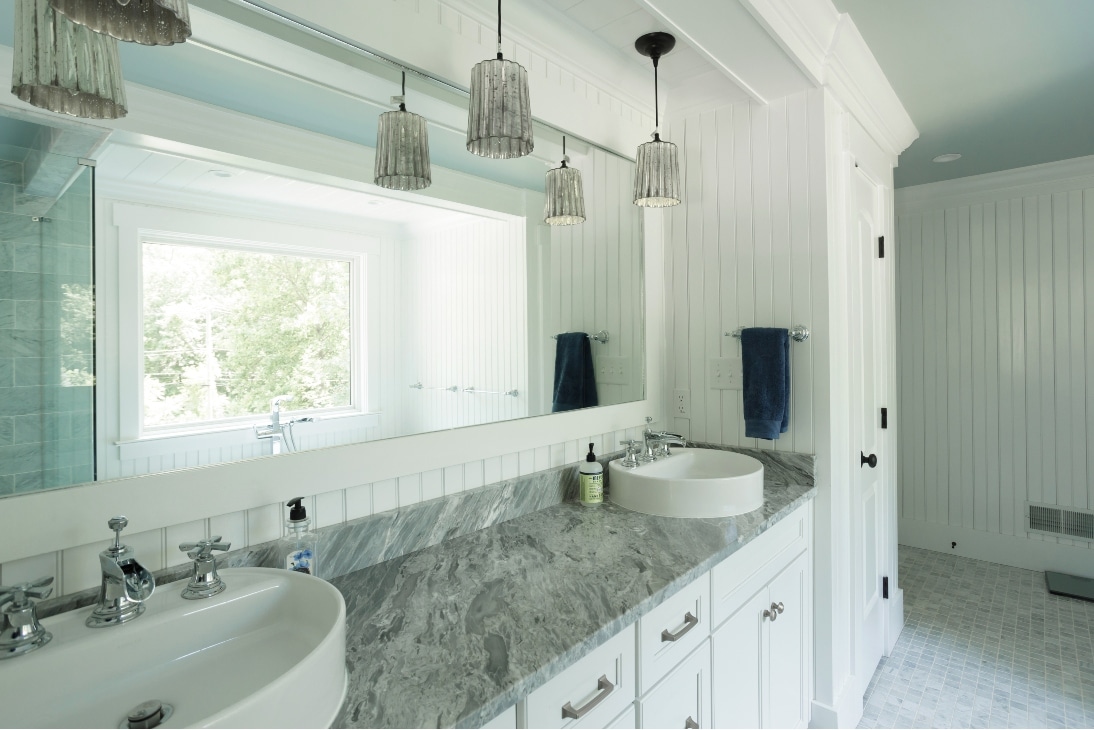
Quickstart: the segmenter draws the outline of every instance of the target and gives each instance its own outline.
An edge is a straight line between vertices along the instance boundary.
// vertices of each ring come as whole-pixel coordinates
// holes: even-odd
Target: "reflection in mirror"
[[[633,163],[593,147],[569,152],[585,176],[587,224],[554,228],[541,224],[542,194],[477,177],[458,176],[478,200],[508,201],[497,211],[408,193],[393,197],[361,183],[326,184],[172,153],[110,138],[96,150],[97,168],[68,164],[75,172],[42,223],[6,212],[4,266],[21,288],[0,306],[12,312],[0,362],[11,361],[13,395],[34,387],[59,393],[15,413],[8,397],[0,426],[11,452],[0,485],[8,493],[150,473],[547,414],[552,408],[558,334],[587,332],[598,406],[644,398],[641,218],[627,197]],[[91,174],[95,175],[97,286],[97,442],[91,444]],[[12,181],[7,199],[26,206],[27,192]],[[28,434],[30,420],[58,441]],[[28,352],[32,340],[43,350]]]
[[[0,117],[0,496],[85,482],[94,479],[92,227],[91,223],[92,169],[79,164],[76,156],[55,151],[86,152],[99,140],[93,135],[63,132],[19,118]]]

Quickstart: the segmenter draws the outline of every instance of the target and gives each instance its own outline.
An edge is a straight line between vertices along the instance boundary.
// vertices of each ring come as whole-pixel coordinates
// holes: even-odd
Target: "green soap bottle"
[[[586,459],[579,468],[579,502],[585,506],[595,506],[603,503],[603,466],[596,460],[596,456],[593,450],[594,444],[590,443]]]

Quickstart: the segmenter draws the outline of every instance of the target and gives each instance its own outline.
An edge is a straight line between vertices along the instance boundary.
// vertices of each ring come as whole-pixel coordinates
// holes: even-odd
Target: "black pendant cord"
[[[659,57],[655,54],[652,58],[655,74],[655,128],[654,137],[655,141],[660,141],[659,128],[659,102],[658,79],[658,63]]]
[[[502,60],[503,58],[501,46],[502,26],[501,13],[502,0],[498,0],[498,20],[497,43],[497,59]]]
[[[566,151],[566,137],[564,134],[562,137],[562,149],[563,153],[561,163],[561,168],[567,168]]]
[[[401,90],[402,100],[399,105],[399,111],[406,111],[405,99],[406,91],[406,72],[402,71],[402,77]]]

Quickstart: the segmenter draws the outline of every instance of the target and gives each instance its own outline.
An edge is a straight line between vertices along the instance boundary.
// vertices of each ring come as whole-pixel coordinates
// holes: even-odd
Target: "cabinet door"
[[[715,632],[712,639],[712,726],[720,728],[757,728],[761,726],[761,677],[764,670],[765,642],[766,635],[762,613],[770,605],[766,586],[742,604]]]
[[[772,581],[768,590],[769,601],[767,608],[772,611],[772,605],[783,608],[775,621],[764,621],[764,629],[768,635],[764,711],[762,727],[791,728],[804,727],[808,725],[812,654],[810,644],[812,614],[810,596],[810,553],[799,556]]]
[[[655,686],[640,702],[639,728],[711,728],[710,641],[706,640]]]

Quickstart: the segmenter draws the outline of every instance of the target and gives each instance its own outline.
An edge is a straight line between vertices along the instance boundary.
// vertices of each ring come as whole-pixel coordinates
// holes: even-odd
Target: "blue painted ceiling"
[[[833,0],[837,8],[851,16],[922,135],[901,156],[894,176],[897,188],[1094,154],[1094,0]],[[930,161],[937,155],[952,152],[963,154],[959,161],[941,164]]]

